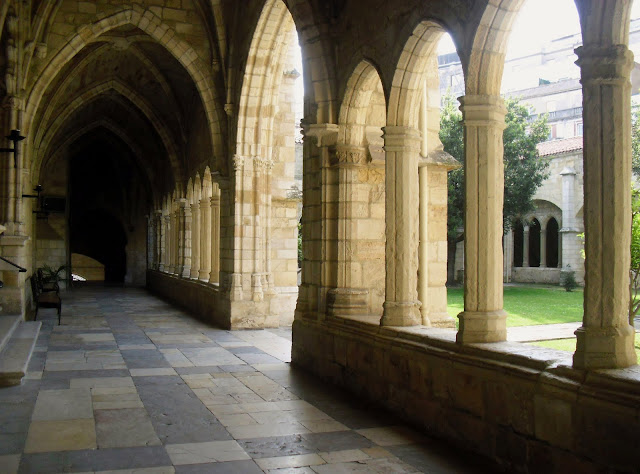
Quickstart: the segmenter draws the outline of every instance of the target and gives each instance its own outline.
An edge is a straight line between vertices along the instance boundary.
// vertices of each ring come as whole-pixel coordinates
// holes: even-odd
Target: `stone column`
[[[631,177],[630,73],[634,65],[632,52],[624,45],[605,46],[587,45],[576,49],[583,90],[583,105],[584,141],[583,151],[584,171],[584,196],[585,252],[585,281],[583,326],[576,331],[577,346],[573,361],[576,368],[588,369],[621,368],[636,364],[634,345],[635,331],[629,323],[629,286],[631,215],[630,183]]]
[[[211,266],[211,201],[210,197],[203,197],[200,202],[201,219],[200,222],[200,260],[199,279],[208,282],[210,278]]]
[[[420,131],[409,127],[389,126],[384,128],[385,152],[385,200],[386,238],[385,253],[386,275],[384,311],[380,324],[387,326],[408,326],[421,324],[422,320],[417,292],[419,211],[418,161],[421,142]]]
[[[337,286],[335,278],[336,252],[331,244],[336,242],[335,227],[331,221],[336,219],[337,197],[337,188],[334,178],[334,170],[330,167],[331,156],[335,151],[338,133],[338,124],[303,124],[305,147],[309,147],[309,141],[314,140],[320,155],[305,162],[305,169],[303,203],[303,227],[305,259],[302,266],[302,277],[296,309],[296,317],[315,317],[323,319],[326,312],[327,294],[330,289]],[[311,153],[317,153],[314,149]]]
[[[172,224],[172,261],[173,269],[172,273],[176,275],[180,273],[179,265],[180,243],[180,212],[179,201],[180,200],[176,199],[175,207],[172,216],[173,221]]]
[[[503,309],[503,256],[502,247],[503,221],[502,217],[504,186],[503,140],[504,119],[506,112],[503,100],[499,96],[479,95],[469,95],[460,98],[465,130],[465,257],[464,312],[459,314],[459,329],[456,341],[463,343],[506,341],[506,314]]]
[[[174,273],[173,252],[173,247],[174,235],[173,231],[174,227],[174,214],[170,208],[169,213],[165,218],[166,226],[166,248],[167,264],[166,269],[168,273]]]
[[[211,214],[210,223],[210,233],[211,237],[210,252],[210,276],[209,283],[219,284],[220,254],[220,196],[218,184],[214,182],[213,186],[212,195],[210,199]]]
[[[530,228],[528,225],[524,225],[523,228],[523,267],[529,267],[530,265],[529,259],[530,249]]]
[[[354,188],[358,180],[358,171],[366,162],[366,150],[362,147],[338,145],[335,156],[336,162],[333,166],[337,169],[338,177],[338,211],[337,274],[337,286],[329,291],[327,298],[328,312],[333,315],[343,315],[366,314],[368,307],[367,300],[368,290],[363,288],[363,277],[360,262],[356,261],[355,252],[356,245],[355,240],[359,237],[355,234],[357,227],[355,210],[358,198]]]
[[[161,236],[160,239],[160,256],[159,271],[167,271],[168,263],[168,258],[167,254],[168,250],[168,238],[169,220],[167,214],[161,214],[159,219],[160,221]]]
[[[440,149],[436,149],[430,152],[426,158],[421,159],[419,171],[419,251],[418,296],[421,306],[422,324],[427,326],[446,327],[455,327],[455,320],[449,316],[447,309],[447,291],[446,287],[447,273],[447,220],[448,188],[447,175],[448,171],[459,168],[460,164],[452,156]]]
[[[541,227],[540,234],[540,268],[544,268],[547,267],[547,263],[546,246],[547,242],[546,237],[547,239],[547,234],[546,230]]]
[[[580,243],[577,236],[580,231],[577,226],[575,216],[575,191],[576,171],[571,167],[565,167],[560,174],[562,177],[562,226],[559,230],[559,242],[560,250],[559,257],[561,272],[573,271],[577,272],[583,263],[580,254]]]
[[[192,219],[191,209],[189,204],[186,199],[182,199],[180,203],[181,226],[180,228],[181,236],[180,241],[181,245],[180,258],[180,266],[181,271],[178,273],[184,278],[190,278],[191,268],[191,237],[192,233],[191,229]]]
[[[155,241],[155,258],[156,264],[154,268],[155,270],[162,271],[164,266],[164,251],[163,247],[164,243],[163,240],[164,236],[163,227],[163,218],[161,209],[154,212],[154,230],[156,234]]]
[[[196,201],[191,204],[192,228],[191,235],[192,239],[191,258],[191,268],[189,277],[192,279],[197,279],[199,275],[200,265],[200,236],[201,232],[200,227],[200,221],[201,217],[200,212],[200,206],[199,201]]]

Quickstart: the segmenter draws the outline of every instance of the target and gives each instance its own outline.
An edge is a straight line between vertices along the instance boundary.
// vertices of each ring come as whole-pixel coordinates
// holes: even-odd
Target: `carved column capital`
[[[357,146],[341,145],[337,145],[335,153],[332,157],[332,165],[365,165],[368,161],[366,148]]]
[[[233,166],[235,171],[239,171],[244,165],[245,159],[245,157],[241,155],[234,155],[233,158]]]
[[[327,124],[303,124],[303,134],[305,139],[311,138],[315,139],[317,147],[326,147],[335,146],[337,141],[339,126],[336,124],[325,123]]]
[[[578,57],[576,63],[581,69],[581,82],[584,86],[604,84],[622,84],[629,81],[631,71],[634,64],[634,60],[633,53],[624,45],[613,45],[607,46],[591,45],[576,47],[575,52]]]

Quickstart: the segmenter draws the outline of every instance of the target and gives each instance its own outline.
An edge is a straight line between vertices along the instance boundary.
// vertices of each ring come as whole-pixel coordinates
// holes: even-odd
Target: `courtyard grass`
[[[533,345],[560,350],[570,352],[575,352],[576,346],[576,338],[570,338],[568,339],[563,339],[540,341],[533,342],[527,343]],[[636,334],[635,346],[638,362],[640,364],[640,340]]]
[[[582,322],[583,310],[583,289],[577,289],[571,292],[567,292],[561,287],[533,285],[519,285],[515,286],[504,286],[504,309],[508,314],[507,327],[574,322]],[[455,318],[463,309],[463,288],[448,288],[448,313]]]

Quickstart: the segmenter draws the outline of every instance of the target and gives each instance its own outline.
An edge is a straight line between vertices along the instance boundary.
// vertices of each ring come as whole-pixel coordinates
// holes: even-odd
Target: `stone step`
[[[0,318],[0,353],[5,346],[20,323],[22,319],[20,315],[2,315]]]
[[[41,322],[38,321],[34,322],[23,322],[14,330],[12,336],[0,354],[0,386],[4,386],[19,385],[27,370],[28,365],[35,348],[36,343],[41,327]]]

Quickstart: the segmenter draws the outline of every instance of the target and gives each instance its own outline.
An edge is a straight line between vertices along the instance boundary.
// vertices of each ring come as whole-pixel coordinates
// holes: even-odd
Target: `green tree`
[[[631,252],[630,280],[629,322],[633,325],[635,316],[637,315],[640,309],[640,290],[639,286],[640,282],[640,191],[632,186],[632,217]]]
[[[504,150],[504,195],[503,220],[505,232],[509,230],[514,219],[524,215],[533,210],[532,198],[536,190],[548,176],[548,161],[540,158],[537,149],[537,144],[547,139],[549,132],[546,115],[531,121],[529,107],[525,104],[520,103],[519,99],[509,98],[504,101],[507,109],[505,120],[506,127],[503,134]],[[448,192],[448,247],[449,253],[448,278],[450,282],[454,280],[453,270],[456,244],[464,238],[461,232],[464,215],[464,168],[449,172]],[[464,156],[462,116],[458,109],[456,99],[448,93],[443,99],[441,111],[440,138],[445,150],[463,164]]]
[[[635,107],[632,113],[632,118],[631,116],[632,124],[632,169],[635,179],[640,178],[640,108]]]

